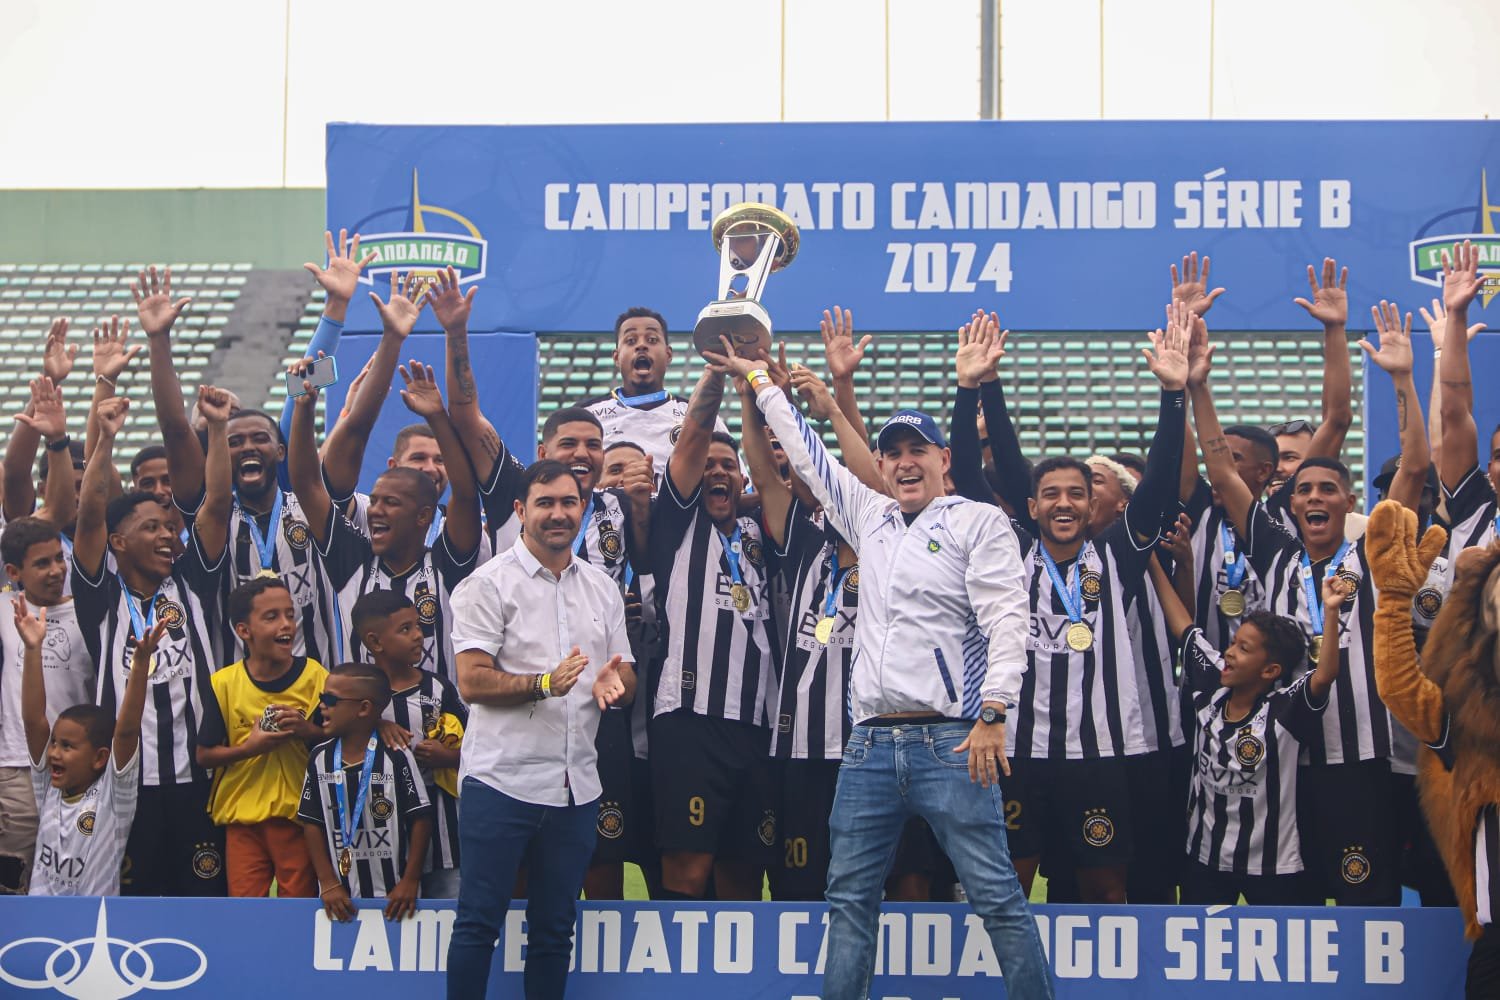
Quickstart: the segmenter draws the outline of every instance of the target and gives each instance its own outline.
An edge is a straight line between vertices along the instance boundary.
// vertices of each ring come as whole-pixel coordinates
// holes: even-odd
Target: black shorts
[[[1393,787],[1388,761],[1376,760],[1342,764],[1304,766],[1299,769],[1297,794],[1299,839],[1305,869],[1324,898],[1332,898],[1340,905],[1369,906],[1395,906],[1400,904],[1400,855],[1397,839]]]
[[[632,764],[634,759],[629,727],[628,710],[611,710],[602,713],[595,742],[598,755],[598,769],[602,790],[598,805],[597,840],[591,865],[618,864],[638,856],[641,837],[649,834],[649,828],[641,819],[642,810],[636,802],[631,777]]]
[[[122,896],[227,896],[224,856],[224,829],[214,825],[207,812],[210,782],[204,781],[189,784],[141,787],[135,816],[128,837],[121,883]]]
[[[1242,894],[1248,904],[1259,906],[1304,906],[1323,905],[1320,895],[1305,873],[1261,875],[1248,875],[1223,872],[1205,865],[1195,859],[1186,862],[1182,878],[1181,905],[1236,905]]]
[[[769,736],[767,729],[740,722],[698,715],[688,710],[678,710],[655,717],[651,732],[651,767],[656,843],[662,850],[710,854],[721,860],[771,865],[778,847],[775,793],[768,754]]]
[[[1402,883],[1418,892],[1422,906],[1454,907],[1458,905],[1451,882],[1432,837],[1418,799],[1414,776],[1393,773],[1391,778],[1394,791],[1393,800],[1397,818],[1397,835],[1402,855]]]
[[[1075,868],[1107,867],[1128,864],[1132,855],[1130,790],[1124,758],[1065,760],[1012,758],[1010,776],[1001,779],[1008,841],[1012,858],[1039,858],[1046,846],[1050,858],[1056,852],[1059,862],[1070,861]]]
[[[1127,879],[1127,898],[1133,903],[1168,905],[1176,902],[1176,889],[1185,858],[1187,777],[1190,773],[1191,759],[1185,747],[1124,757],[1129,792],[1132,842],[1134,847]]]

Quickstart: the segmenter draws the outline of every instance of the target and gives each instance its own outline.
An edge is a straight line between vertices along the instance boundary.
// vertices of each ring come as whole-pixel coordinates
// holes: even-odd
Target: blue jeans
[[[831,860],[826,897],[831,910],[822,1000],[866,1000],[875,965],[879,913],[883,890],[904,825],[911,815],[925,819],[956,870],[973,909],[982,920],[1000,962],[1008,998],[1049,998],[1053,996],[1050,973],[1038,930],[1009,857],[999,786],[984,789],[969,779],[966,754],[952,753],[972,728],[969,723],[949,722],[891,727],[855,726],[844,752],[831,817]]]
[[[457,910],[447,958],[447,997],[451,1000],[482,1000],[485,996],[497,939],[507,913],[519,866],[528,853],[527,945],[524,972],[524,996],[529,1000],[560,1000],[564,995],[579,893],[596,842],[597,802],[561,807],[540,806],[514,799],[470,776],[463,781],[459,822],[461,873]]]

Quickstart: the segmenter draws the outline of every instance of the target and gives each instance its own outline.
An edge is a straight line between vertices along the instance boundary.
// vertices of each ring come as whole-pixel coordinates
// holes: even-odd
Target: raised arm
[[[159,275],[155,266],[140,272],[131,289],[137,308],[138,323],[147,338],[151,388],[156,418],[166,450],[174,495],[181,502],[190,503],[198,497],[203,487],[204,454],[187,415],[180,379],[173,362],[170,331],[191,300],[187,296],[173,301],[170,267]]]
[[[1419,506],[1431,461],[1419,398],[1413,376],[1413,354],[1410,338],[1412,315],[1406,312],[1404,324],[1397,305],[1384,301],[1371,309],[1380,343],[1378,352],[1367,339],[1358,342],[1371,361],[1390,375],[1394,384],[1400,446],[1400,462],[1386,495],[1414,511]]]
[[[787,515],[793,501],[792,491],[781,478],[767,432],[767,427],[747,380],[736,377],[735,387],[740,397],[742,406],[742,422],[741,445],[753,484],[761,499],[762,521],[778,549],[782,549],[786,544]]]
[[[449,268],[437,275],[437,283],[430,297],[432,312],[444,330],[449,415],[473,465],[479,481],[488,484],[493,480],[496,464],[505,452],[501,437],[492,423],[485,417],[479,404],[476,381],[470,359],[468,336],[468,324],[478,285],[463,293],[456,270]]]
[[[133,651],[131,665],[121,700],[115,727],[112,748],[112,765],[117,771],[132,759],[139,748],[142,718],[150,676],[154,671],[154,655],[162,636],[170,625],[170,620],[163,618],[155,623],[137,643]]]
[[[112,397],[99,403],[95,410],[94,418],[97,423],[97,445],[86,465],[79,493],[78,510],[73,539],[75,564],[88,577],[95,580],[101,575],[108,542],[106,511],[112,483],[116,474],[112,464],[115,437],[123,425],[129,404],[125,397]]]
[[[93,330],[92,367],[94,382],[91,406],[117,394],[119,379],[142,349],[140,344],[129,344],[130,323],[128,319],[123,321],[117,316],[112,316]],[[94,420],[87,422],[85,446],[85,461],[96,445]]]
[[[204,496],[194,526],[202,554],[209,565],[217,564],[227,543],[233,492],[231,462],[227,441],[227,423],[231,414],[232,398],[227,391],[211,386],[202,386],[199,391],[198,406],[207,423],[207,446]]]
[[[1442,437],[1438,460],[1441,482],[1446,489],[1456,489],[1478,460],[1478,432],[1473,413],[1473,391],[1468,350],[1468,307],[1483,287],[1484,279],[1478,272],[1479,251],[1467,242],[1454,247],[1452,256],[1444,252],[1443,303],[1447,313],[1443,331],[1442,355],[1437,364],[1441,386],[1440,415]]]
[[[340,342],[349,304],[357,289],[358,278],[363,269],[379,256],[374,250],[361,256],[359,252],[360,234],[354,234],[351,244],[347,229],[340,229],[337,249],[331,231],[324,231],[328,265],[326,269],[313,262],[306,262],[303,266],[325,290],[324,309],[304,356],[315,359],[321,354],[334,355]],[[289,438],[294,399],[287,398],[279,421],[283,440]]]
[[[449,476],[450,494],[444,531],[452,553],[456,556],[475,552],[480,542],[481,529],[479,497],[474,472],[443,403],[442,395],[436,383],[434,369],[414,361],[398,370],[406,387],[401,392],[402,402],[415,414],[425,420],[437,443]]]
[[[724,393],[724,369],[707,365],[691,397],[683,420],[681,433],[669,460],[667,472],[678,495],[685,498],[692,496],[700,484],[705,468],[712,435]]]
[[[34,762],[41,761],[50,739],[50,729],[46,712],[46,696],[42,662],[41,647],[46,637],[46,607],[40,609],[39,617],[33,618],[28,614],[24,598],[17,594],[11,600],[16,632],[22,640],[23,647],[20,708],[25,738],[30,760]]]
[[[328,433],[322,453],[322,474],[326,477],[327,489],[342,500],[355,491],[367,444],[392,383],[402,346],[415,325],[421,309],[417,303],[423,287],[409,272],[403,278],[392,272],[389,302],[382,302],[376,292],[369,293],[382,319],[383,333],[361,387],[347,411]],[[354,268],[356,262],[346,259],[339,262],[344,271]]]
[[[829,422],[834,431],[842,461],[852,475],[871,490],[884,494],[887,489],[871,450],[868,436],[851,423],[827,387],[813,371],[799,365],[790,371],[790,386],[802,399],[810,417]]]
[[[0,504],[8,520],[33,514],[37,498],[32,473],[41,436],[34,428],[18,418],[8,442],[3,461],[3,500]],[[45,339],[43,355],[43,374],[58,386],[71,370],[78,348],[67,344],[69,322],[65,317],[53,320]],[[31,414],[33,404],[28,402],[26,413]]]
[[[987,317],[977,311],[972,320],[959,328],[955,359],[957,390],[950,420],[949,439],[951,450],[950,474],[957,492],[968,499],[994,504],[996,497],[983,471],[982,447],[977,426],[981,382],[997,380],[996,365],[1005,353],[1005,344],[1009,331],[1000,331],[997,314],[992,313]]]
[[[1239,475],[1231,450],[1222,432],[1209,385],[1213,346],[1209,343],[1206,325],[1200,320],[1195,322],[1189,345],[1189,362],[1188,383],[1192,412],[1209,482],[1217,492],[1235,530],[1243,537],[1247,531],[1249,518],[1255,499]]]
[[[861,439],[868,442],[869,434],[858,405],[852,378],[874,338],[867,334],[855,342],[852,312],[835,305],[831,311],[825,310],[819,325],[833,389],[833,396],[840,410]],[[845,449],[845,461],[849,460],[850,454]]]
[[[60,528],[74,522],[77,500],[73,480],[73,471],[62,396],[49,377],[31,380],[31,403],[27,410],[16,417],[17,421],[43,440],[51,453],[44,490],[44,505],[36,511],[36,516],[45,518]]]
[[[1196,619],[1196,577],[1193,550],[1191,541],[1192,523],[1187,514],[1181,513],[1172,527],[1166,531],[1152,562],[1153,570],[1160,570],[1175,598],[1187,615],[1190,623]],[[1166,573],[1160,558],[1160,551],[1166,551],[1171,557],[1172,569],[1171,574]],[[1153,578],[1159,599],[1165,608],[1167,599],[1154,571]],[[1182,630],[1174,630],[1173,635],[1180,637]]]
[[[1345,438],[1352,423],[1352,375],[1346,331],[1348,308],[1346,289],[1348,267],[1339,270],[1333,258],[1324,258],[1320,283],[1313,265],[1308,265],[1307,271],[1312,300],[1298,298],[1294,301],[1322,324],[1324,332],[1324,366],[1321,421],[1308,448],[1308,457],[1339,458]]]
[[[1322,578],[1322,596],[1324,607],[1323,635],[1334,637],[1335,642],[1339,634],[1341,609],[1347,597],[1342,580],[1336,574]],[[1331,655],[1320,657],[1307,683],[1309,693],[1314,700],[1321,701],[1326,697],[1338,676],[1341,656]]]
[[[1396,719],[1417,738],[1432,745],[1442,739],[1446,714],[1442,690],[1421,670],[1413,627],[1411,601],[1422,587],[1434,560],[1447,544],[1447,533],[1439,526],[1428,526],[1419,543],[1416,512],[1387,499],[1376,506],[1367,525],[1365,542],[1373,580],[1381,596],[1374,611],[1373,658],[1378,695]],[[1456,592],[1444,604],[1444,610],[1455,607]],[[1455,591],[1465,586],[1461,573]],[[1433,639],[1446,633],[1435,627]],[[1441,612],[1438,624],[1444,624]]]
[[[1188,352],[1192,328],[1201,321],[1181,302],[1168,307],[1168,327],[1151,334],[1152,348],[1141,351],[1149,368],[1161,386],[1159,413],[1155,434],[1148,452],[1145,471],[1124,512],[1124,520],[1138,551],[1154,544],[1163,525],[1175,517],[1178,510],[1178,482],[1185,428],[1185,407],[1184,392],[1189,370]]]
[[[318,392],[309,381],[303,381],[304,393],[296,398],[288,440],[288,470],[291,486],[307,518],[309,528],[319,546],[326,546],[333,504],[322,478],[313,426]],[[310,361],[305,359],[290,366],[289,373],[300,376],[305,373]]]
[[[1187,606],[1182,602],[1180,594],[1157,558],[1149,561],[1149,570],[1154,588],[1158,596],[1169,633],[1175,641],[1180,641],[1182,637],[1194,623],[1193,616]]]

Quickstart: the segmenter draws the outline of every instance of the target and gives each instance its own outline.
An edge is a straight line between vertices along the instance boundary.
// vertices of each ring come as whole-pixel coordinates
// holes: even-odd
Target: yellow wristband
[[[550,686],[550,673],[542,675],[541,686],[543,697],[551,697]]]
[[[772,381],[768,372],[764,369],[754,369],[748,373],[747,380],[750,386],[753,390],[757,390],[765,385],[771,384]]]

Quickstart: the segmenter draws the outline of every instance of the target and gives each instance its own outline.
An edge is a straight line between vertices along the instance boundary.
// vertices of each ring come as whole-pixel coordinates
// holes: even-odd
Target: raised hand
[[[1149,368],[1166,390],[1179,390],[1185,387],[1189,370],[1187,350],[1196,316],[1183,302],[1178,301],[1166,306],[1166,328],[1148,332],[1152,348],[1143,348],[1142,353]]]
[[[1479,252],[1469,240],[1454,246],[1452,256],[1445,251],[1442,256],[1444,280],[1443,285],[1443,302],[1447,311],[1465,310],[1483,288],[1486,279],[1478,272]]]
[[[374,362],[373,354],[365,363],[360,371],[351,382],[346,392],[344,402],[339,415],[341,419],[350,413],[355,398],[369,373]]]
[[[751,372],[763,368],[767,362],[759,357],[743,357],[738,354],[733,343],[726,337],[721,336],[720,341],[724,348],[724,353],[702,352],[709,365],[709,369],[718,374],[731,374],[740,378],[747,378]]]
[[[1188,345],[1188,386],[1200,386],[1206,384],[1212,365],[1212,355],[1215,349],[1208,336],[1208,327],[1200,314],[1195,317]]]
[[[622,660],[621,655],[614,655],[597,673],[591,693],[599,709],[604,710],[618,702],[625,695],[626,687],[619,671]]]
[[[406,387],[399,393],[403,402],[414,414],[426,419],[445,412],[443,398],[435,380],[434,369],[413,359],[408,365],[399,366],[398,371]]]
[[[1180,513],[1171,528],[1164,532],[1158,544],[1161,549],[1170,555],[1176,563],[1186,563],[1192,561],[1192,522],[1186,513]]]
[[[129,407],[128,399],[122,396],[114,396],[100,401],[95,408],[95,417],[99,434],[102,438],[112,441],[123,427]]]
[[[452,266],[437,272],[435,283],[429,287],[428,300],[434,315],[445,331],[466,330],[473,302],[478,286],[471,286],[466,295],[460,288],[459,276]]]
[[[167,267],[159,276],[157,268],[153,266],[146,270],[141,271],[131,287],[132,295],[136,304],[139,326],[149,336],[165,335],[191,301],[191,297],[183,297],[173,302],[171,288],[171,270]]]
[[[1404,325],[1397,304],[1382,300],[1378,306],[1370,308],[1380,342],[1378,351],[1367,339],[1360,340],[1359,345],[1376,365],[1392,375],[1410,375],[1413,367],[1413,354],[1410,337],[1412,318],[1411,312],[1405,314]]]
[[[319,350],[317,359],[311,358],[299,359],[288,366],[287,373],[295,379],[302,379],[303,393],[294,397],[294,406],[315,409],[320,390],[305,377],[315,361],[324,357],[325,353]]]
[[[1313,265],[1308,265],[1307,272],[1312,299],[1298,298],[1293,301],[1308,311],[1311,316],[1321,322],[1325,327],[1346,325],[1348,315],[1348,306],[1346,290],[1348,268],[1338,269],[1334,258],[1324,258],[1320,282]]]
[[[102,320],[92,331],[93,342],[92,365],[94,374],[113,383],[129,366],[141,349],[140,345],[127,345],[130,329],[128,318],[122,322],[119,316],[111,316],[107,322]]]
[[[355,233],[351,243],[346,229],[341,229],[336,249],[331,231],[324,231],[328,265],[324,268],[313,262],[305,262],[303,268],[311,273],[320,286],[324,288],[327,298],[347,304],[356,292],[359,277],[363,269],[378,258],[378,252],[371,250],[361,257],[359,253],[360,235]]]
[[[414,327],[420,312],[418,301],[426,287],[423,281],[410,272],[400,277],[392,271],[390,297],[388,302],[382,302],[375,292],[370,292],[370,297],[381,317],[385,330],[403,337],[408,336]]]
[[[1380,502],[1371,513],[1367,529],[1369,552],[1381,554],[1370,560],[1372,580],[1384,599],[1386,594],[1408,597],[1416,594],[1423,585],[1438,554],[1444,550],[1448,538],[1447,531],[1435,524],[1422,531],[1419,544],[1417,514],[1396,500],[1388,499]]]
[[[653,458],[649,455],[644,455],[641,459],[633,460],[626,465],[621,483],[621,489],[625,492],[634,508],[641,511],[648,510],[655,483]]]
[[[955,367],[959,385],[968,388],[975,388],[980,383],[996,377],[996,364],[1006,355],[1005,347],[1009,334],[1009,330],[1001,330],[997,314],[992,312],[987,316],[981,311],[977,311],[970,322],[960,327],[958,331],[958,346],[955,356]]]
[[[61,396],[50,378],[43,376],[30,381],[31,399],[30,411],[17,414],[16,420],[30,427],[45,440],[54,441],[66,434],[66,418]]]
[[[824,421],[830,420],[836,410],[836,404],[826,384],[811,370],[800,366],[791,372],[791,386],[805,401],[808,414],[816,419]]]
[[[1433,341],[1434,350],[1441,349],[1446,319],[1446,313],[1439,298],[1432,298],[1431,303],[1431,313],[1426,307],[1420,307],[1419,312],[1427,325]],[[1469,325],[1466,332],[1467,341],[1472,341],[1477,334],[1488,328],[1486,323],[1478,323]]]
[[[1183,301],[1193,313],[1199,316],[1205,315],[1219,296],[1226,290],[1222,287],[1216,288],[1209,292],[1207,288],[1209,280],[1210,258],[1206,255],[1201,258],[1201,269],[1197,252],[1193,251],[1183,257],[1180,273],[1177,264],[1170,265],[1172,281],[1172,301]]]
[[[197,403],[199,411],[209,424],[226,424],[233,408],[233,398],[226,390],[210,385],[204,385],[199,388]]]
[[[53,321],[46,337],[43,354],[43,373],[56,384],[61,383],[71,371],[79,349],[77,345],[69,345],[66,340],[70,322],[65,318],[58,318]]]
[[[14,622],[16,631],[21,639],[24,647],[28,649],[38,649],[46,639],[46,607],[39,608],[39,617],[32,617],[27,611],[24,597],[18,595],[13,598]]]
[[[851,378],[874,339],[869,335],[865,335],[856,343],[854,339],[854,330],[851,311],[835,305],[831,311],[825,309],[819,325],[831,377],[837,380]]]
[[[168,619],[164,618],[155,623],[137,642],[132,654],[131,671],[143,670],[148,674],[154,672],[154,655],[161,639],[165,633],[169,624]]]

